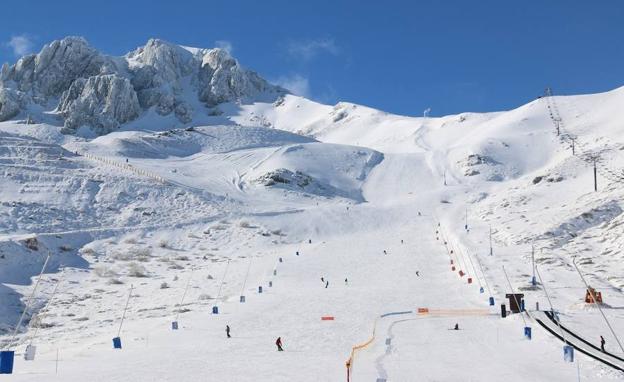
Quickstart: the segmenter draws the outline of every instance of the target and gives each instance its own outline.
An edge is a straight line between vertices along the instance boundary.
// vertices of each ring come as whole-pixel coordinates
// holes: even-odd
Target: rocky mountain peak
[[[12,65],[3,65],[0,75],[0,121],[15,118],[31,110],[31,105],[38,105],[49,111],[54,111],[62,118],[66,132],[73,133],[83,126],[90,128],[98,135],[105,134],[132,120],[139,118],[151,109],[161,116],[173,114],[181,123],[190,123],[198,113],[209,113],[211,107],[225,102],[252,101],[266,93],[283,93],[284,89],[271,85],[254,72],[245,69],[224,49],[207,49],[187,48],[159,39],[151,39],[144,45],[119,58],[100,53],[81,37],[67,37],[45,45],[39,53],[25,56]],[[206,110],[196,110],[198,101],[206,105]]]

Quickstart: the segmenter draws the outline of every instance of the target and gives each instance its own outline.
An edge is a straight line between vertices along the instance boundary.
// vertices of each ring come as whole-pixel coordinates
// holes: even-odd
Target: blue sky
[[[4,8],[0,18],[0,62],[14,62],[18,54],[39,50],[43,44],[68,35],[83,35],[93,46],[108,54],[120,55],[145,43],[148,38],[157,37],[183,45],[203,47],[223,46],[230,48],[243,65],[256,71],[269,80],[290,86],[295,91],[322,102],[350,101],[401,114],[419,115],[429,106],[433,116],[468,111],[493,111],[513,108],[533,99],[548,85],[558,94],[588,93],[608,90],[624,85],[624,0],[589,1],[583,0],[499,1],[484,0],[378,1],[271,1],[141,1],[31,1],[25,0]]]

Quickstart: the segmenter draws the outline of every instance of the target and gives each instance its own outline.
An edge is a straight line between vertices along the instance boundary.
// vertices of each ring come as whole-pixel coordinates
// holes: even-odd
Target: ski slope
[[[622,373],[578,352],[575,364],[563,361],[562,343],[529,317],[500,317],[500,305],[511,288],[525,294],[527,309],[550,309],[543,286],[567,327],[595,344],[602,334],[612,354],[623,356],[596,308],[583,302],[585,288],[571,263],[575,257],[590,283],[604,294],[604,310],[618,334],[624,327],[621,267],[622,190],[616,177],[599,176],[599,192],[593,192],[593,169],[579,156],[600,152],[602,174],[619,173],[624,166],[620,151],[624,131],[616,119],[615,106],[624,96],[622,88],[600,95],[541,98],[512,111],[425,119],[396,116],[345,102],[332,107],[289,95],[279,104],[222,105],[223,118],[237,124],[172,129],[134,130],[128,128],[94,139],[75,139],[57,134],[52,126],[2,123],[2,207],[1,211],[2,299],[11,302],[1,312],[4,344],[42,263],[49,250],[55,262],[42,279],[35,310],[44,309],[18,337],[14,381],[52,381],[109,380],[346,381],[346,363],[355,345],[371,342],[353,353],[350,380],[420,381],[567,380],[622,380]],[[572,155],[567,140],[555,134],[551,116],[554,101],[568,133],[576,135],[580,155]],[[112,350],[130,285],[135,288],[121,332],[123,350]],[[36,340],[37,358],[27,362],[21,357],[37,322],[41,322]],[[86,153],[164,178],[164,183],[135,171],[89,159]],[[544,284],[532,288],[531,244]],[[52,304],[43,308],[60,276],[64,277]],[[39,250],[24,247],[26,237],[37,237]],[[277,352],[273,343],[280,336],[286,351]],[[532,340],[524,339],[524,325],[532,327]],[[170,330],[179,309],[180,330]],[[225,338],[225,325],[231,326],[233,339]],[[189,280],[190,287],[181,307],[179,303]],[[491,227],[494,256],[488,252]]]

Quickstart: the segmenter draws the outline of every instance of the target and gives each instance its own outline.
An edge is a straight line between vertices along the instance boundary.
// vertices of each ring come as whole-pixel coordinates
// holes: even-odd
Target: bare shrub
[[[165,282],[162,282],[160,286],[160,289],[166,289],[170,288],[169,284]]]
[[[38,251],[39,247],[39,245],[38,241],[36,237],[31,237],[33,238],[28,238],[24,240],[24,243],[25,247],[29,249],[34,251]]]
[[[83,256],[92,256],[96,254],[96,252],[93,248],[89,247],[82,247],[79,251],[79,253]]]
[[[94,272],[97,276],[102,277],[112,277],[117,276],[117,273],[109,266],[102,264],[98,265],[94,267]]]
[[[148,277],[148,273],[145,267],[135,262],[133,262],[128,264],[128,276],[133,277]]]
[[[138,241],[136,237],[129,237],[125,239],[124,238],[124,243],[131,244],[137,244]]]
[[[168,242],[166,240],[162,239],[158,242],[158,246],[161,248],[168,248]]]

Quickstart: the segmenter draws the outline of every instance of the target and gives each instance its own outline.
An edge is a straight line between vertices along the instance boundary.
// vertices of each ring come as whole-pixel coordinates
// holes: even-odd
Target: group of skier
[[[275,342],[276,347],[277,345],[277,350],[280,351],[284,351],[282,343],[281,337],[278,337]],[[226,330],[225,328],[227,338],[231,338],[231,329],[228,324],[227,326],[226,324]]]

